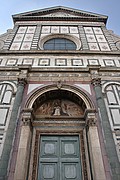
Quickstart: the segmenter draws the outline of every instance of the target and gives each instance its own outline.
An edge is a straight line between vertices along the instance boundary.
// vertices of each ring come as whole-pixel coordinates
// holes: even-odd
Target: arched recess
[[[46,145],[45,149],[40,150],[40,147],[44,147],[45,143],[44,142],[42,146],[42,138],[48,138],[48,140],[53,139],[58,139],[57,143],[61,143],[63,139],[68,138],[66,142],[69,142],[65,146],[64,150],[66,154],[72,153],[74,154],[78,152],[78,160],[80,167],[71,165],[70,168],[67,165],[67,169],[74,169],[75,167],[79,168],[74,171],[82,173],[76,179],[89,179],[93,176],[94,179],[98,180],[100,176],[97,165],[99,160],[100,165],[99,169],[102,174],[104,180],[104,171],[101,150],[99,149],[100,145],[98,133],[96,123],[95,106],[93,102],[87,93],[83,90],[71,85],[65,84],[59,82],[56,84],[52,84],[42,87],[36,89],[30,93],[26,101],[23,111],[23,115],[22,120],[23,120],[23,124],[21,132],[21,136],[19,146],[20,150],[23,146],[23,140],[24,142],[24,156],[21,155],[18,150],[17,164],[15,173],[15,177],[17,177],[19,172],[21,175],[21,179],[25,179],[27,175],[29,179],[39,179],[40,176],[39,172],[43,172],[40,165],[39,167],[41,153],[39,153],[44,151],[43,156],[48,153],[50,156],[54,151],[54,145],[56,144],[50,142]],[[37,108],[44,104],[44,102],[51,101],[58,99],[66,99],[73,102],[82,108],[82,112],[81,116],[70,116],[65,114],[61,115],[59,109],[58,112],[50,115],[41,117],[37,117],[35,113]],[[70,138],[78,138],[78,143],[69,143],[72,142]],[[19,161],[22,161],[25,165],[20,169]],[[59,147],[64,147],[63,143],[58,145],[55,149]],[[97,152],[98,157],[97,161],[94,156]],[[96,139],[97,144],[94,144],[94,136]],[[49,174],[44,175],[49,179]],[[73,148],[69,152],[69,147]],[[77,149],[78,151],[74,152],[74,149]],[[26,167],[28,167],[28,172],[26,171]],[[69,178],[73,177],[72,174]],[[50,165],[50,169],[53,167]],[[53,178],[57,180],[57,177]],[[50,148],[50,153],[48,152]],[[76,145],[79,144],[79,146]]]
[[[78,50],[81,48],[81,41],[76,37],[71,35],[63,34],[50,34],[52,35],[47,35],[41,38],[39,42],[39,47],[42,51],[43,50],[43,46],[45,42],[54,38],[64,38],[74,42],[75,43],[77,48],[75,49]]]

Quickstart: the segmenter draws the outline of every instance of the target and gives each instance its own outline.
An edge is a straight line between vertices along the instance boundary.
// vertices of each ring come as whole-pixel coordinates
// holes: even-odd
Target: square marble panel
[[[14,66],[12,65],[16,65],[17,61],[17,59],[8,59],[6,64],[9,65]]]
[[[75,66],[83,66],[83,60],[81,59],[72,59],[72,65]]]
[[[97,41],[100,42],[107,42],[104,36],[105,35],[96,35]]]
[[[31,42],[23,42],[21,48],[21,50],[30,50],[31,46]]]
[[[97,43],[88,43],[90,50],[97,51],[99,51],[99,48]]]
[[[26,65],[32,65],[33,63],[33,59],[31,58],[27,58],[23,59],[23,64]]]
[[[98,59],[88,59],[88,64],[91,65],[99,65],[99,63]]]
[[[66,66],[67,64],[67,60],[65,59],[55,59],[55,65],[60,66]]]
[[[24,42],[25,41],[29,42],[33,40],[33,38],[34,34],[26,34],[24,38]]]
[[[84,27],[85,33],[88,34],[93,34],[93,32],[92,27]]]
[[[63,33],[69,33],[69,30],[67,26],[61,26],[60,28],[60,32]]]
[[[15,39],[14,37],[14,42],[21,42],[23,40],[24,34],[16,34]]]
[[[51,33],[59,33],[59,26],[51,26]]]
[[[95,34],[103,34],[103,33],[100,27],[93,27],[93,30]]]
[[[110,49],[108,43],[99,43],[99,44],[101,51],[110,51]]]
[[[50,26],[42,26],[42,32],[43,34],[47,34],[50,33]]]
[[[91,34],[92,35],[86,34],[87,40],[89,42],[96,42],[96,40],[95,36]]]
[[[17,34],[18,33],[25,33],[27,29],[27,26],[23,26],[19,27]]]
[[[14,42],[13,42],[10,48],[10,50],[19,50],[21,45],[21,42],[18,43]]]
[[[78,33],[78,27],[70,27],[69,30],[70,28],[70,33],[72,33],[73,34]]]
[[[46,58],[42,58],[44,59],[39,59],[39,65],[42,66],[49,66],[50,64],[50,59]]]
[[[106,59],[103,60],[106,66],[115,66],[115,63],[113,59],[107,59],[105,60]]]
[[[36,26],[28,26],[27,33],[34,33],[36,29]]]

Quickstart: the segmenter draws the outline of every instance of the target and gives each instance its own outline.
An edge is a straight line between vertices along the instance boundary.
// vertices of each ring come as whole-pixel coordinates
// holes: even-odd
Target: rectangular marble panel
[[[106,66],[115,66],[115,64],[114,60],[110,59],[108,59],[104,60],[106,59],[103,60]]]
[[[31,42],[23,42],[21,48],[21,50],[30,50],[31,46]]]
[[[72,60],[72,65],[75,66],[83,66],[83,60],[81,59],[72,59],[71,62]]]
[[[25,33],[27,29],[27,26],[23,26],[19,27],[17,34],[18,33]]]
[[[97,43],[88,43],[90,50],[97,51],[99,51],[99,48]]]
[[[87,40],[89,42],[96,42],[96,39],[94,35],[92,35],[86,34]]]
[[[51,33],[59,33],[59,26],[51,26]]]
[[[111,109],[112,116],[113,118],[113,122],[115,125],[119,124],[120,126],[120,110],[118,109]]]
[[[85,33],[88,34],[93,34],[93,32],[92,27],[84,27]]]
[[[14,39],[14,42],[21,42],[23,40],[24,34],[17,34]]]
[[[39,65],[42,66],[46,66],[50,65],[50,59],[46,58],[42,58],[44,59],[39,59]]]
[[[93,30],[95,34],[103,34],[103,33],[100,27],[93,27]]]
[[[33,38],[34,34],[26,34],[24,38],[24,42],[25,41],[29,42],[33,40]]]
[[[105,35],[96,35],[97,41],[100,42],[107,42],[104,36]]]
[[[14,42],[13,42],[10,48],[10,50],[19,50],[21,45],[21,42],[18,43]]]
[[[60,29],[60,33],[69,33],[69,30],[67,26],[61,26]]]
[[[78,28],[76,27],[70,27],[70,33],[71,33],[73,34],[78,33]]]
[[[23,59],[23,64],[26,65],[32,65],[33,63],[33,59],[31,58],[25,58],[27,59]]]
[[[0,125],[5,125],[5,123],[7,116],[8,109],[4,109],[0,108]]]
[[[40,33],[46,34],[50,33],[50,26],[42,26],[42,32]]]
[[[66,66],[67,64],[67,63],[66,59],[55,59],[55,65],[60,66]]]
[[[36,26],[28,26],[27,33],[34,33],[36,29]]]
[[[17,59],[8,59],[7,61],[7,65],[15,65],[17,63]]]
[[[99,43],[99,44],[101,51],[110,51],[110,49],[108,43]]]
[[[98,59],[88,59],[88,64],[93,65],[99,65],[99,63]]]

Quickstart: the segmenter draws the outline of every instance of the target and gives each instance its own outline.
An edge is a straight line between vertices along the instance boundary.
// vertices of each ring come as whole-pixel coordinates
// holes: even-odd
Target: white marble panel
[[[19,50],[21,45],[21,42],[17,43],[15,43],[13,42],[10,48],[10,50]]]
[[[97,51],[99,51],[99,48],[97,43],[88,43],[90,50]]]
[[[114,60],[110,59],[111,60],[107,59],[105,60],[104,61],[106,66],[115,66]]]
[[[31,46],[31,42],[23,42],[21,48],[21,50],[30,50]]]
[[[34,33],[36,29],[36,26],[28,26],[27,33]]]
[[[61,26],[60,28],[60,32],[65,34],[70,32],[69,31],[69,30],[67,26]]]
[[[93,30],[95,34],[103,34],[103,33],[100,27],[93,27]]]
[[[51,26],[51,33],[59,33],[59,26]]]
[[[17,60],[15,59],[10,59],[7,61],[7,65],[15,65],[17,62]]]
[[[83,60],[81,59],[72,59],[72,65],[75,66],[82,66],[83,64]]]
[[[19,27],[17,34],[18,33],[25,33],[27,29],[27,26],[23,26]]]
[[[39,65],[43,66],[47,66],[50,65],[50,59],[46,58],[42,58],[44,59],[39,59]]]
[[[113,92],[109,91],[108,93],[107,91],[107,96],[109,104],[117,104],[115,96]]]
[[[91,92],[90,85],[88,84],[74,84],[77,86],[83,89],[89,93],[91,96],[92,93]]]
[[[23,62],[24,65],[32,65],[33,63],[33,59],[29,58],[28,59],[24,59]]]
[[[0,107],[0,124],[3,125],[4,125],[6,120],[8,109],[1,109]]]
[[[94,35],[92,35],[86,34],[87,40],[89,42],[96,42],[96,39]]]
[[[108,43],[99,43],[99,44],[101,51],[110,51],[110,49]]]
[[[28,89],[27,95],[28,94],[35,89],[43,85],[44,84],[29,84]]]
[[[59,66],[63,66],[68,65],[66,63],[66,59],[56,59],[55,61],[56,63],[55,64]]]
[[[92,27],[84,27],[85,33],[88,34],[93,34],[93,32]]]
[[[71,33],[73,34],[78,33],[78,28],[76,27],[70,27],[70,33]]]
[[[113,119],[114,124],[119,124],[120,126],[120,110],[118,109],[111,109],[111,111]]]
[[[42,26],[42,33],[45,34],[49,34],[50,32],[50,26]]]
[[[97,41],[100,42],[107,42],[104,36],[105,35],[96,35]]]
[[[12,92],[10,91],[6,91],[4,95],[2,103],[5,104],[10,104],[12,95]]]
[[[21,42],[23,40],[24,34],[17,34],[14,39],[14,42]]]
[[[26,34],[24,38],[25,39],[23,40],[28,42],[33,40],[33,38],[34,34]]]
[[[87,61],[89,62],[88,63],[91,65],[99,65],[99,63],[97,59],[91,59]]]

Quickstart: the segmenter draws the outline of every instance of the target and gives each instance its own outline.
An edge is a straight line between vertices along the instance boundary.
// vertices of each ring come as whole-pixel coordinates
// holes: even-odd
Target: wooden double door
[[[40,148],[39,159],[38,176],[38,180],[82,180],[82,171],[80,159],[80,143],[79,136],[41,136],[40,141]]]

